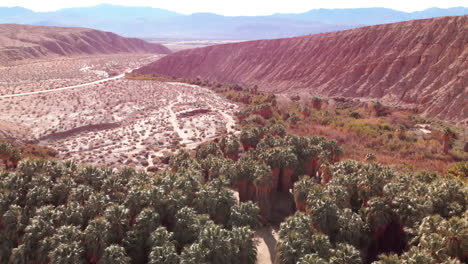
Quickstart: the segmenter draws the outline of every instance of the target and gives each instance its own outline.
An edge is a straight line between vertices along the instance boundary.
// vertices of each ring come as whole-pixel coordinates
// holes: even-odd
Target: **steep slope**
[[[131,53],[150,53],[167,54],[171,51],[162,45],[150,43],[139,39],[131,38],[124,38],[113,33],[83,28],[43,27],[45,26],[32,26],[12,24],[0,24],[0,62],[2,63],[26,59],[53,56],[89,55],[96,54]]]
[[[258,85],[261,89],[274,92],[291,92],[306,91],[312,94],[323,96],[342,96],[362,98],[378,99],[385,103],[415,108],[424,115],[455,121],[468,121],[467,99],[468,95],[468,16],[461,16],[419,20],[360,28],[351,30],[284,39],[254,41],[214,46],[183,51],[175,53],[138,70],[141,73],[153,73],[192,78],[199,77],[224,82]]]

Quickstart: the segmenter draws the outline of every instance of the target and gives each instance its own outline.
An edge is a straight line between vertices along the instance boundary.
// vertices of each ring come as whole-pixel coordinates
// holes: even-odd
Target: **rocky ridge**
[[[161,74],[185,78],[197,78],[248,85],[258,85],[261,90],[278,93],[298,93],[305,92],[315,96],[332,97],[340,96],[370,100],[378,100],[385,104],[410,108],[425,116],[457,122],[468,122],[468,15],[462,16],[444,17],[365,27],[350,30],[283,39],[265,40],[219,45],[182,51],[165,57],[136,71],[145,74]]]

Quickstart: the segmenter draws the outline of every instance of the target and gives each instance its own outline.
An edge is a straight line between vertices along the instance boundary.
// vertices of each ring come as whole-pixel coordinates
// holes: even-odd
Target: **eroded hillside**
[[[468,122],[466,102],[468,94],[468,64],[466,59],[468,54],[468,16],[445,17],[366,27],[351,30],[284,39],[266,40],[220,45],[178,52],[142,68],[137,71],[143,74],[160,74],[186,78],[201,78],[215,81],[257,85],[264,91],[298,93],[304,92],[323,97],[342,96],[378,100],[386,104],[412,109],[426,116],[458,122]]]
[[[0,24],[0,63],[4,64],[26,59],[35,59],[47,57],[62,56],[90,55],[97,54],[134,53],[149,53],[166,54],[171,53],[169,49],[159,44],[150,43],[139,39],[122,37],[113,33],[83,28],[48,27],[10,24]]]

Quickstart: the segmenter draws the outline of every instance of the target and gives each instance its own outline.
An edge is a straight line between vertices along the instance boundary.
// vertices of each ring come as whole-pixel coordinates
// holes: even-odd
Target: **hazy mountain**
[[[124,36],[150,38],[179,38],[208,39],[256,39],[288,37],[348,29],[366,25],[371,25],[442,16],[468,14],[468,8],[463,7],[446,9],[433,8],[418,12],[408,13],[385,8],[333,9],[320,9],[298,14],[276,14],[268,16],[239,16],[235,17],[225,16],[209,13],[197,13],[189,15],[185,15],[162,9],[147,7],[128,7],[103,4],[91,7],[69,8],[51,12],[34,12],[30,10],[18,7],[12,8],[0,8],[0,23],[11,23],[56,26],[81,27],[86,27],[115,32]]]
[[[34,14],[34,12],[28,9],[20,7],[0,7],[0,19],[3,18],[13,17],[18,16],[25,16],[29,15]]]
[[[55,12],[50,12],[50,14],[60,16],[64,16],[85,17],[105,19],[120,20],[127,20],[143,18],[154,18],[158,19],[171,17],[182,16],[184,15],[175,12],[163,9],[147,7],[130,7],[105,4],[95,6],[91,7],[69,8],[59,10]]]
[[[432,8],[420,11],[410,13],[384,8],[368,8],[346,9],[318,9],[298,14],[275,14],[272,16],[277,17],[296,19],[333,24],[356,24],[369,25],[391,23],[417,19],[422,19],[443,16],[455,16],[468,14],[468,8],[459,7],[445,9],[437,8]]]

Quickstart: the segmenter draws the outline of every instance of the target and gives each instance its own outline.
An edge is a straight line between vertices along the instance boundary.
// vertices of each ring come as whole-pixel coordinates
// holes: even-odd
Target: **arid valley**
[[[314,9],[304,13],[275,13],[271,15],[234,16],[205,13],[184,14],[158,8],[103,4],[87,7],[72,7],[51,11],[34,11],[20,7],[0,7],[0,86],[0,263],[10,264],[116,264],[459,264],[468,262],[468,7],[436,8],[407,12],[384,8],[360,8]]]
[[[65,60],[38,62],[5,68],[9,73],[1,76],[14,77],[13,73],[36,67],[42,71],[29,76],[25,79],[15,78],[18,82],[14,82],[10,79],[2,80],[2,84],[12,90],[3,89],[4,94],[0,96],[1,104],[1,119],[5,126],[2,130],[8,136],[8,124],[13,127],[21,126],[23,133],[22,140],[34,142],[57,149],[61,158],[97,165],[133,165],[143,168],[160,164],[159,160],[164,154],[172,153],[181,145],[192,149],[201,143],[229,132],[234,132],[235,124],[234,114],[237,110],[238,106],[218,96],[206,88],[182,83],[167,83],[148,81],[126,80],[123,75],[127,70],[136,68],[146,62],[153,60],[158,56],[139,56],[131,57],[124,55],[87,58],[75,58],[70,61]],[[119,79],[107,80],[112,75],[121,75]],[[74,85],[90,83],[90,85],[73,87]],[[106,80],[101,83],[92,84],[100,79]],[[65,62],[67,71],[61,71]],[[21,96],[8,97],[17,94]]]

